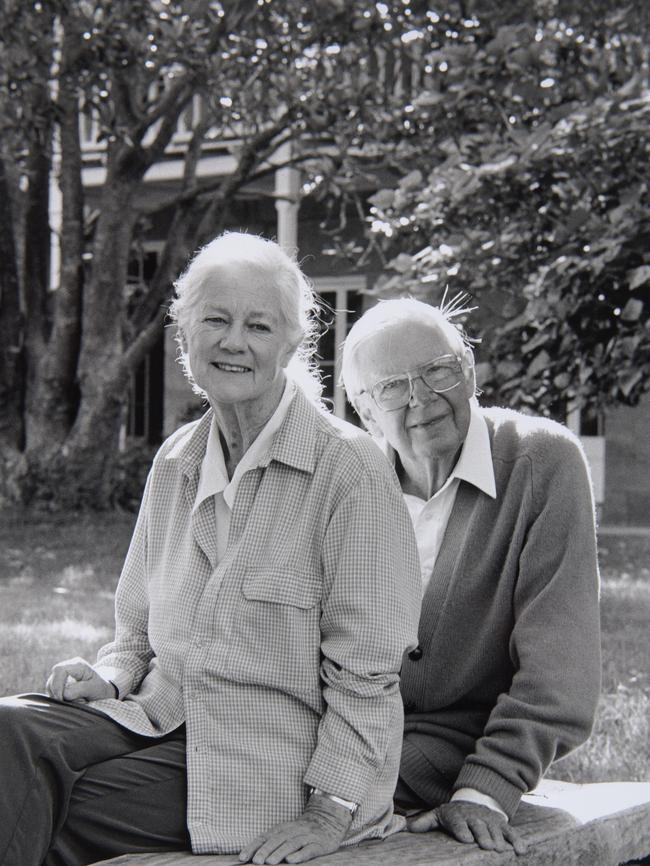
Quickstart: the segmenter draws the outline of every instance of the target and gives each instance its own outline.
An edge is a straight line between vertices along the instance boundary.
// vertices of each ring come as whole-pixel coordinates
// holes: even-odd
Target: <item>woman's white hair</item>
[[[451,319],[444,308],[433,306],[413,298],[406,297],[389,300],[382,300],[365,312],[351,328],[343,347],[341,377],[348,399],[358,409],[358,397],[367,390],[368,384],[361,381],[356,357],[359,350],[368,339],[383,331],[404,323],[427,322],[442,332],[446,338],[452,352],[461,359],[468,356],[469,342],[464,333]]]
[[[275,242],[256,235],[238,232],[225,232],[200,249],[174,284],[175,294],[169,309],[169,317],[177,324],[181,363],[195,391],[205,396],[193,381],[186,354],[183,348],[182,337],[202,298],[207,283],[214,284],[222,271],[234,266],[243,266],[269,275],[269,290],[277,293],[278,305],[288,331],[288,343],[299,344],[287,367],[287,376],[299,385],[311,401],[321,406],[322,383],[319,369],[314,359],[319,332],[318,325],[319,304],[311,285],[296,262]]]

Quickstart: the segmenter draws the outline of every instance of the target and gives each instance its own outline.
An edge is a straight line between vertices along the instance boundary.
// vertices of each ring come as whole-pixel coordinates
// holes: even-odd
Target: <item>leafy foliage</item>
[[[46,490],[51,467],[58,467],[50,485],[53,498],[63,497],[65,466],[74,467],[74,491],[83,486],[89,501],[112,487],[105,477],[115,470],[115,453],[129,376],[158,339],[172,282],[193,249],[227,225],[237,197],[275,195],[270,178],[279,167],[302,167],[306,189],[328,180],[341,191],[363,175],[365,160],[371,151],[374,167],[392,158],[393,142],[372,145],[363,118],[375,115],[392,92],[393,79],[378,89],[379,53],[391,54],[410,24],[402,11],[388,30],[383,4],[337,0],[233,0],[227,4],[212,0],[7,0],[0,8],[0,155],[10,189],[11,214],[6,223],[15,227],[16,267],[0,261],[0,342],[7,340],[21,360],[0,381],[0,392],[11,411],[11,422],[0,428],[0,439],[8,455],[0,481],[20,470],[36,482],[19,481],[23,490]],[[129,280],[134,249],[149,237],[154,223],[166,233],[156,271],[146,280]],[[149,169],[172,160],[181,166],[177,184],[153,187],[146,182]],[[50,254],[50,212],[61,216],[55,251],[60,255],[60,268]],[[207,161],[222,167],[206,172]]]
[[[568,403],[592,409],[616,402],[634,404],[650,382],[650,193],[648,186],[650,95],[648,88],[648,52],[638,8],[594,18],[571,9],[561,18],[556,3],[547,2],[515,21],[494,17],[446,15],[426,31],[422,56],[430,78],[409,106],[409,159],[398,181],[385,186],[371,198],[370,239],[390,259],[388,271],[375,288],[378,295],[412,294],[438,303],[444,293],[466,292],[477,301],[484,346],[478,371],[486,398],[562,416]]]

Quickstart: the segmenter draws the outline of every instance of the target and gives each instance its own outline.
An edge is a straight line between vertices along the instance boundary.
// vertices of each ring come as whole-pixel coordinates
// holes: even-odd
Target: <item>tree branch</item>
[[[152,318],[147,325],[142,328],[125,350],[118,361],[115,380],[121,383],[128,380],[129,375],[153,348],[160,336],[163,323],[166,317],[166,309],[161,307],[157,315]]]

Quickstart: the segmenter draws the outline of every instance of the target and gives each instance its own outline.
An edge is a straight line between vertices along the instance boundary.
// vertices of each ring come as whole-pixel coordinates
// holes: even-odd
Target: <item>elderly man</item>
[[[523,794],[535,787],[553,760],[562,757],[589,737],[600,687],[599,586],[592,493],[587,467],[579,442],[560,424],[506,409],[480,407],[476,399],[473,353],[459,330],[441,310],[410,298],[383,302],[366,312],[351,330],[343,352],[343,378],[348,397],[395,467],[416,533],[424,588],[418,648],[407,655],[402,670],[402,691],[405,704],[405,733],[396,801],[406,810],[420,810],[408,823],[414,832],[440,827],[462,842],[476,842],[484,849],[523,851],[523,843],[509,823]]]

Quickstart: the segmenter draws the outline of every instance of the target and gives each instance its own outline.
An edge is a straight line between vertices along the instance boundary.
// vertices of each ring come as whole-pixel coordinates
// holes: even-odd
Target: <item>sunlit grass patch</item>
[[[113,631],[113,605],[114,591],[128,545],[134,519],[132,515],[101,515],[40,518],[28,515],[0,515],[0,694],[42,690],[53,663],[77,655],[93,660],[99,647],[111,639]]]
[[[601,538],[600,549],[601,571],[602,676],[603,684],[594,730],[590,739],[575,752],[553,766],[550,774],[555,778],[581,782],[627,780],[650,781],[650,556],[650,537],[617,536]]]
[[[646,781],[650,780],[650,695],[639,689],[632,689],[621,686],[616,692],[602,694],[594,730],[589,740],[575,752],[553,766],[550,777],[577,782],[599,782],[623,780]]]
[[[62,640],[77,640],[91,644],[99,640],[107,640],[111,638],[112,629],[105,627],[98,627],[89,623],[65,617],[62,621],[49,622],[6,624],[3,629],[9,639],[13,638],[27,643],[32,641],[38,645],[49,641],[58,643]]]
[[[93,661],[99,647],[112,638],[112,628],[109,622],[102,626],[70,618],[65,618],[61,620],[3,623],[0,632],[0,693],[5,695],[20,692],[42,690],[53,663],[68,657],[81,656]]]
[[[6,521],[0,513],[0,694],[42,690],[53,662],[78,655],[93,661],[98,648],[111,638],[113,627],[113,595],[134,522],[132,515],[100,515],[42,519],[31,515],[12,516]],[[552,768],[552,777],[573,781],[650,780],[650,541],[650,537],[618,537],[601,539],[603,691],[593,735],[587,744]]]

